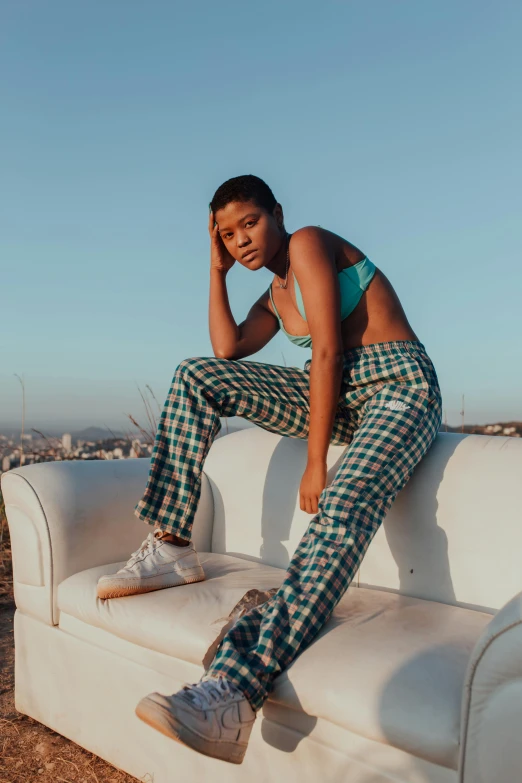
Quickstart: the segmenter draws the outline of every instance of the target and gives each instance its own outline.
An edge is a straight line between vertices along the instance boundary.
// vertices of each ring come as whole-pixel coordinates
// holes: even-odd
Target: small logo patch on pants
[[[384,406],[392,410],[397,410],[404,411],[410,408],[411,406],[401,401],[392,400],[384,404]]]

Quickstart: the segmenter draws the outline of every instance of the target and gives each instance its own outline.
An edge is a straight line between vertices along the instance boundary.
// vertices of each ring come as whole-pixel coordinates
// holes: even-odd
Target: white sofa
[[[311,517],[299,510],[298,489],[306,458],[306,441],[275,436],[255,426],[215,440],[205,464],[202,493],[194,526],[194,539],[208,578],[204,582],[106,602],[96,599],[96,579],[127,559],[149,530],[132,512],[146,484],[150,460],[66,462],[26,466],[1,476],[13,548],[15,585],[16,708],[140,779],[162,783],[203,780],[257,783],[272,781],[375,783],[516,783],[522,776],[522,440],[441,433],[396,500],[363,560],[359,573],[321,633],[280,677],[257,719],[242,766],[210,759],[161,735],[134,716],[136,702],[151,691],[171,693],[202,675],[202,658],[231,608],[250,587],[267,588],[279,585],[287,563]],[[329,478],[334,475],[343,447],[329,448]]]

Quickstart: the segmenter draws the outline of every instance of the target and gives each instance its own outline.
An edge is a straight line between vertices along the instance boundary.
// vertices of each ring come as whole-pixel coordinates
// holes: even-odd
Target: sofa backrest
[[[508,437],[451,434],[441,432],[405,487],[399,494],[369,548],[354,581],[359,586],[383,589],[422,598],[494,611],[522,589],[522,440]],[[215,513],[212,538],[212,551],[233,554],[285,568],[312,516],[300,510],[298,492],[307,457],[307,441],[276,435],[256,427],[236,432],[218,440],[212,446],[203,468],[213,491]],[[346,446],[331,446],[328,454],[329,482],[333,477]]]

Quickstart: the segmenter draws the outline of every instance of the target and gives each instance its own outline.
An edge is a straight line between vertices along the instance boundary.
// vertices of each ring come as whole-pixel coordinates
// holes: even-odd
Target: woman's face
[[[280,248],[283,234],[278,227],[278,220],[282,225],[283,219],[281,206],[277,203],[274,208],[274,214],[270,215],[265,209],[257,206],[254,202],[229,202],[224,208],[217,210],[214,217],[218,224],[218,230],[224,244],[230,255],[246,268],[253,270],[260,269],[270,262]],[[246,258],[242,257],[249,252]]]

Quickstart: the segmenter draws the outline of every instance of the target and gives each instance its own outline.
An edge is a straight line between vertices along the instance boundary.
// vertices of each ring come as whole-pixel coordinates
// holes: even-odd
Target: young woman
[[[285,230],[283,210],[268,186],[256,176],[233,177],[218,188],[210,205],[210,334],[215,356],[186,359],[178,366],[159,423],[146,490],[135,510],[137,516],[156,528],[120,572],[100,579],[97,592],[101,599],[133,594],[205,579],[205,575],[191,541],[191,528],[200,495],[201,470],[211,444],[220,429],[220,416],[240,415],[275,433],[307,439],[307,464],[299,487],[300,509],[314,515],[292,558],[280,588],[270,600],[246,613],[225,636],[209,669],[197,684],[187,684],[173,696],[148,695],[136,706],[138,716],[157,729],[203,753],[240,764],[255,718],[275,679],[316,636],[347,589],[371,541],[396,496],[431,445],[441,424],[441,395],[434,365],[413,331],[390,281],[357,247],[339,235],[317,226],[306,226],[290,234]],[[252,271],[265,267],[275,275],[269,288],[257,299],[242,324],[236,324],[229,305],[225,278],[236,261]],[[240,360],[260,350],[281,329],[294,344],[312,347],[312,356],[303,370]],[[348,445],[333,481],[326,487],[326,455],[330,443]]]

